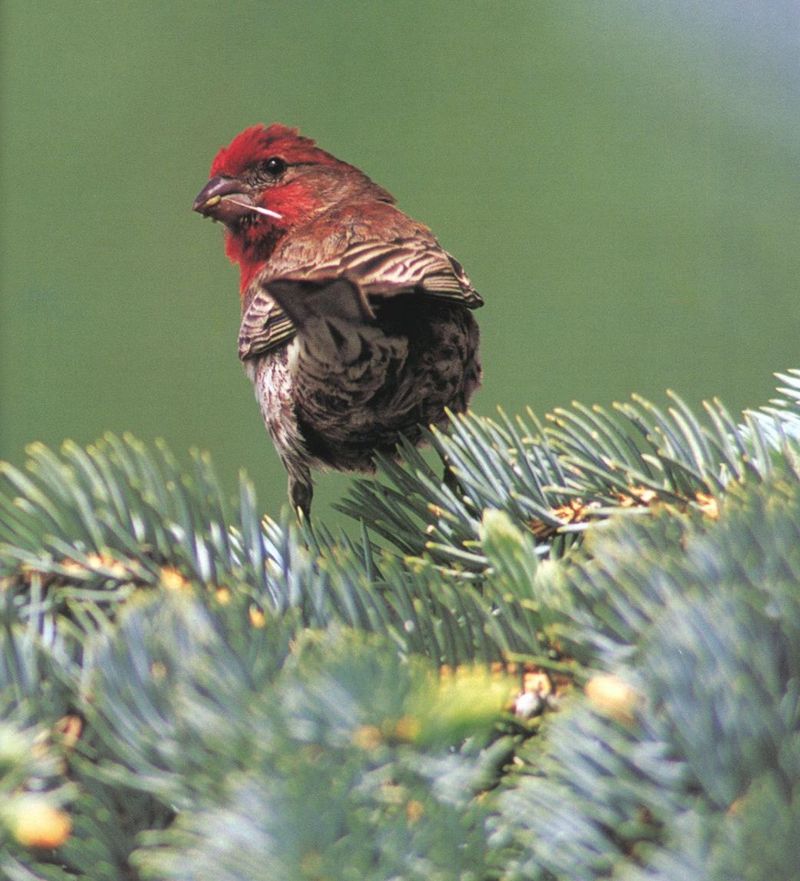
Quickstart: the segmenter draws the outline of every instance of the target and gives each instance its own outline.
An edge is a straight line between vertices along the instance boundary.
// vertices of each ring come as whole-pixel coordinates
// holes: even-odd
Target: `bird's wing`
[[[352,245],[345,251],[326,261],[306,267],[300,267],[290,275],[294,278],[316,282],[341,276],[358,285],[368,297],[387,298],[412,291],[426,293],[434,297],[460,303],[473,309],[483,305],[483,300],[472,285],[462,266],[433,240],[412,237],[390,240],[367,240]]]
[[[331,248],[325,257],[304,262],[299,259],[292,268],[278,277],[284,280],[322,283],[344,278],[356,285],[366,297],[374,301],[412,292],[420,293],[475,309],[483,305],[483,300],[471,283],[462,266],[442,248],[426,228],[415,224],[411,235],[397,235],[389,240],[366,237],[347,243],[344,248]],[[242,360],[259,355],[284,343],[294,335],[295,327],[268,291],[269,284],[275,281],[274,277],[263,280],[244,314],[239,333],[239,356]]]
[[[296,328],[275,300],[264,287],[260,285],[243,315],[238,336],[238,353],[241,360],[251,358],[270,350],[290,340],[296,333]]]

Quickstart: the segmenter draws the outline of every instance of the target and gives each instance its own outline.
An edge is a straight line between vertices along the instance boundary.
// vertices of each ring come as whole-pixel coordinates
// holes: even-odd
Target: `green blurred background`
[[[22,462],[26,443],[38,439],[57,446],[66,436],[86,443],[108,430],[165,438],[177,453],[194,446],[210,450],[230,491],[241,466],[255,479],[262,507],[274,514],[285,501],[285,480],[236,357],[237,274],[223,256],[221,230],[189,211],[216,150],[247,124],[276,121],[297,125],[329,151],[359,166],[395,194],[402,209],[427,222],[467,268],[488,305],[480,312],[486,385],[474,403],[477,412],[544,410],[577,399],[608,404],[635,391],[658,398],[671,386],[693,403],[717,393],[733,409],[765,403],[773,389],[772,371],[798,365],[800,249],[800,7],[795,0],[780,2],[422,2],[40,2],[5,0],[2,4],[2,274],[0,292],[0,457]],[[328,519],[349,478],[320,477],[317,513]]]

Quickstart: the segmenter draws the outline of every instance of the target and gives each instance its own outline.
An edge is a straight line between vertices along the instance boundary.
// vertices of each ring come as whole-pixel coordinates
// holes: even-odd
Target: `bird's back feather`
[[[269,263],[269,269],[255,279],[245,305],[239,336],[239,356],[243,360],[276,348],[292,338],[296,330],[291,318],[269,292],[269,285],[278,280],[323,283],[343,278],[357,286],[364,296],[380,300],[414,292],[474,309],[483,305],[483,301],[460,264],[442,248],[429,229],[385,202],[371,201],[331,211],[296,231],[290,242],[282,248],[279,244]]]

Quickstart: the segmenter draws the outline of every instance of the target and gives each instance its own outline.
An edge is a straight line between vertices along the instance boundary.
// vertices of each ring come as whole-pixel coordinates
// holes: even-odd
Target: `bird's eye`
[[[271,157],[259,163],[259,171],[271,177],[275,178],[284,172],[287,166],[285,161],[278,157]]]

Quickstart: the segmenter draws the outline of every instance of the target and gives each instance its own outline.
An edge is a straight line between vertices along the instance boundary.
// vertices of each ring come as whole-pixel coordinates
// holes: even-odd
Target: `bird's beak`
[[[195,199],[192,206],[193,210],[203,215],[228,224],[232,223],[249,214],[256,213],[276,218],[282,217],[278,213],[254,204],[252,197],[247,191],[248,187],[236,178],[216,176],[211,178]]]

